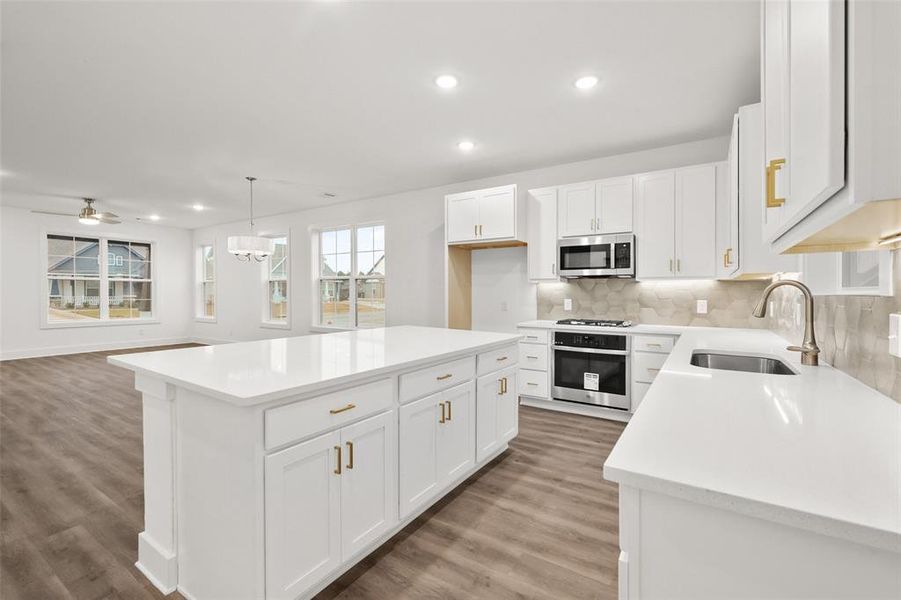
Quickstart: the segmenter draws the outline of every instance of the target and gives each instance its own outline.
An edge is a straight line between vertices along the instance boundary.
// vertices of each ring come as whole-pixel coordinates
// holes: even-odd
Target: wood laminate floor
[[[317,596],[322,600],[468,599],[482,598],[615,599],[618,549],[617,487],[603,480],[600,467],[623,429],[623,424],[523,407],[520,414],[520,434],[508,450]],[[143,528],[141,405],[130,372],[106,364],[106,357],[117,351],[0,362],[0,599],[148,599],[164,597],[132,566],[137,557],[137,535]]]

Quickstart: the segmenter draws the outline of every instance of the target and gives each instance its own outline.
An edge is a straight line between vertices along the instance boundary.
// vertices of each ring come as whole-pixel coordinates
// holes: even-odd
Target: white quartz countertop
[[[901,405],[831,366],[802,367],[798,353],[786,351],[786,341],[771,331],[684,327],[674,349],[604,465],[604,476],[609,480],[720,507],[901,553]],[[689,364],[693,350],[720,350],[778,357],[793,367],[799,375],[768,375],[701,368]]]
[[[399,326],[324,334],[110,356],[108,362],[142,374],[156,376],[168,382],[240,405],[250,405],[314,391],[341,384],[370,378],[393,371],[406,370],[516,342],[521,335],[412,326]]]

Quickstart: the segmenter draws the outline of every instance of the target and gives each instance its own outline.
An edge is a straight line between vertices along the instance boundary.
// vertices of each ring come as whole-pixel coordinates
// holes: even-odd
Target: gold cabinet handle
[[[482,224],[478,225],[478,236],[481,237],[482,235]]]
[[[672,273],[673,271],[673,260],[671,257],[669,260],[669,269]]]
[[[723,255],[723,268],[728,267],[728,251],[725,251]]]
[[[536,360],[540,357],[536,356],[528,355],[525,357],[528,359]]]
[[[657,348],[661,347],[661,344],[657,343],[646,342],[646,346],[651,347],[657,347]]]
[[[448,379],[452,377],[453,376],[451,373],[447,373],[449,374],[446,374],[439,376],[436,377],[436,380],[440,381]]]
[[[446,422],[446,408],[444,402],[440,402],[441,410],[441,415],[439,421],[439,423],[443,423],[442,424]]]
[[[658,372],[661,370],[658,368],[648,368],[646,369],[650,372]]]
[[[451,421],[452,419],[452,408],[451,401],[446,401],[447,411],[447,421]]]
[[[531,386],[536,386],[539,384],[532,382],[526,382],[526,385]]]
[[[724,266],[728,266],[731,265],[733,261],[732,260],[731,256],[732,248],[727,248],[726,250],[725,257],[726,265]]]
[[[766,199],[765,208],[774,208],[781,207],[785,202],[785,198],[776,198],[776,174],[786,162],[785,158],[775,159],[770,161],[766,168]]]
[[[478,235],[478,225],[474,225],[474,237],[477,237]]]
[[[345,406],[341,408],[337,409],[332,409],[329,411],[331,415],[342,413],[353,409],[357,407],[355,404],[350,403]]]
[[[503,394],[506,394],[508,390],[508,381],[507,377],[504,377],[503,380]]]
[[[508,356],[503,356],[496,359],[497,362],[501,362],[507,360],[508,360]]]
[[[336,468],[333,472],[338,475],[342,475],[342,450],[341,446],[337,445],[333,447],[336,450],[337,454]]]
[[[503,380],[502,378],[497,380],[498,384],[498,395],[502,395],[503,393]]]
[[[346,466],[347,469],[354,469],[354,447],[353,442],[349,441],[346,444],[348,448],[348,463]]]
[[[676,272],[681,272],[681,259],[676,259]]]

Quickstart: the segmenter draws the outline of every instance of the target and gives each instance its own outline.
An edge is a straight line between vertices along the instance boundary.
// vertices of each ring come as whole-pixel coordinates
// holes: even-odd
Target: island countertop
[[[109,363],[238,405],[248,406],[315,391],[376,376],[401,369],[410,369],[443,360],[515,343],[521,336],[512,334],[413,326],[399,326],[323,334],[110,356]]]
[[[605,463],[604,477],[620,483],[712,505],[889,550],[901,551],[901,405],[832,366],[801,366],[798,353],[786,351],[786,341],[771,331],[685,327],[677,344]],[[791,365],[798,375],[757,374],[702,368],[689,364],[694,349],[773,356]]]

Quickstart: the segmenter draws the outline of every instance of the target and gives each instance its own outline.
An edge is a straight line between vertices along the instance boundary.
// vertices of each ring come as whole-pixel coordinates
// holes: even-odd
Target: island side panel
[[[135,373],[135,388],[142,393],[143,421],[144,497],[144,531],[139,534],[137,566],[157,588],[167,594],[175,590],[178,582],[175,517],[175,429],[174,388],[160,379],[151,376]]]
[[[179,571],[179,590],[190,598],[225,600],[261,600],[265,597],[264,562],[264,480],[263,409],[259,407],[242,407],[182,388],[176,388],[177,444],[177,516]]]

